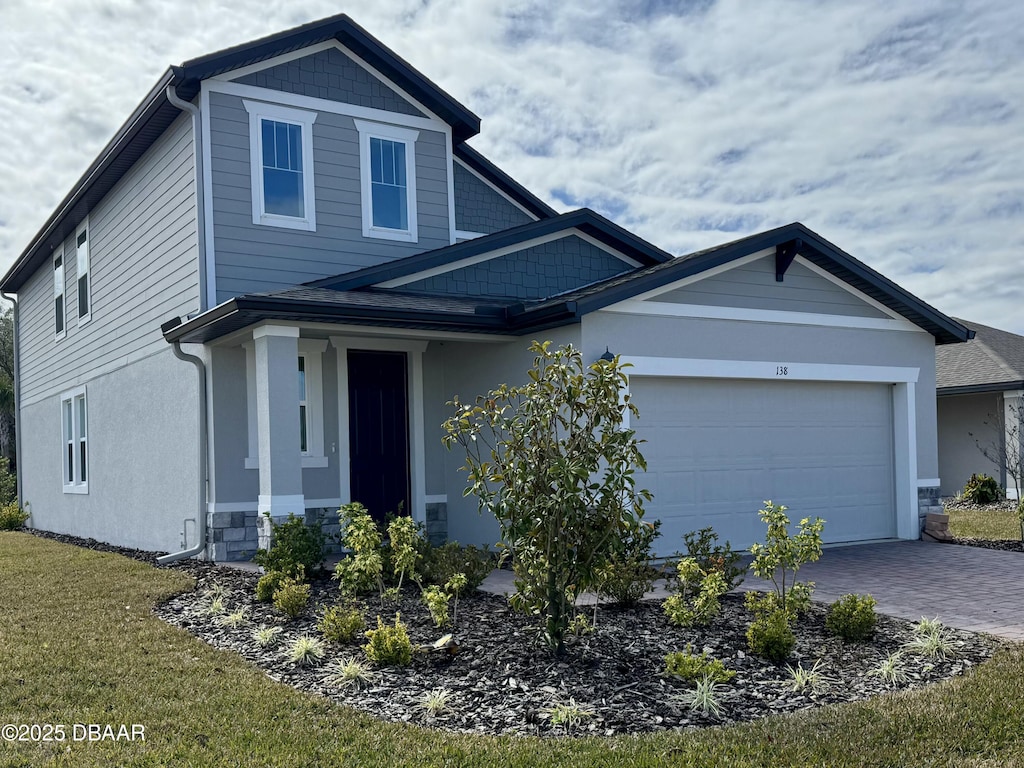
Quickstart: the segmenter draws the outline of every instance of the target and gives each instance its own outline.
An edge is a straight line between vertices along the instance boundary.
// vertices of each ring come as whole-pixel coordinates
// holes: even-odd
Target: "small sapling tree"
[[[618,358],[585,364],[579,351],[571,346],[552,349],[550,342],[534,342],[529,349],[536,354],[527,385],[515,387],[504,385],[476,399],[474,406],[453,399],[454,414],[444,423],[444,442],[450,449],[455,443],[466,449],[467,495],[476,494],[481,510],[492,512],[500,524],[504,550],[511,555],[518,590],[511,600],[515,609],[542,617],[544,638],[556,653],[562,653],[574,603],[580,592],[599,589],[609,561],[642,526],[643,504],[651,494],[635,487],[635,470],[647,468],[633,430],[622,428],[623,414],[639,415],[624,390],[628,379]]]

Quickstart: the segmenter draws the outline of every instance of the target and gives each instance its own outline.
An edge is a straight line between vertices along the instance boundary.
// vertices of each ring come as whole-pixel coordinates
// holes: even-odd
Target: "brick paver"
[[[1024,641],[1024,554],[957,545],[927,543],[919,541],[899,541],[826,548],[820,561],[801,567],[798,578],[815,582],[814,600],[828,603],[847,593],[870,594],[877,600],[879,612],[916,621],[923,616],[938,617],[944,624],[972,631],[985,632],[1013,640]],[[764,583],[749,574],[743,587],[760,588]]]
[[[803,566],[798,578],[815,582],[814,600],[828,603],[847,593],[870,594],[876,599],[878,612],[915,621],[923,617],[937,617],[947,625],[972,631],[988,633],[1012,640],[1024,641],[1024,553],[999,551],[959,545],[926,543],[918,540],[828,547],[819,561]],[[509,571],[496,571],[482,584],[482,589],[500,594],[513,591],[512,576]],[[749,573],[742,589],[763,589],[766,584]],[[666,595],[659,583],[649,597],[656,598]]]

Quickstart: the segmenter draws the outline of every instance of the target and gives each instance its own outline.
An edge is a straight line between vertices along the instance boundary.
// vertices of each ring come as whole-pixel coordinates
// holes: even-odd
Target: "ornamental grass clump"
[[[299,666],[312,666],[318,664],[323,658],[325,654],[325,649],[323,643],[317,638],[304,635],[295,639],[289,648],[288,655],[290,661]]]

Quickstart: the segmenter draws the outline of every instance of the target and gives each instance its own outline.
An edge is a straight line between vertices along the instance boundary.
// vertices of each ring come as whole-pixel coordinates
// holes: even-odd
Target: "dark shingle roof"
[[[936,351],[937,387],[940,394],[951,394],[1024,388],[1024,336],[1019,335],[965,320],[953,318],[975,332],[975,338],[965,343],[938,347]]]

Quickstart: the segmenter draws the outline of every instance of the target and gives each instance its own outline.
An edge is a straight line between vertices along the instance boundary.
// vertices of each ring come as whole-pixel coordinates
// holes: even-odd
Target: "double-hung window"
[[[80,325],[88,322],[91,316],[90,269],[88,225],[84,222],[76,231],[76,253],[78,320]]]
[[[360,164],[363,236],[415,242],[419,239],[417,232],[415,143],[418,136],[418,131],[358,119],[354,121],[360,137]]]
[[[55,339],[62,339],[66,334],[65,287],[64,262],[64,246],[62,242],[57,248],[53,260],[54,311],[55,323]]]
[[[63,458],[63,489],[65,493],[88,493],[88,442],[86,389],[82,387],[61,395],[61,411]]]
[[[258,224],[312,231],[316,230],[313,166],[312,127],[317,113],[247,100],[242,100],[250,119],[250,153],[253,223]]]

